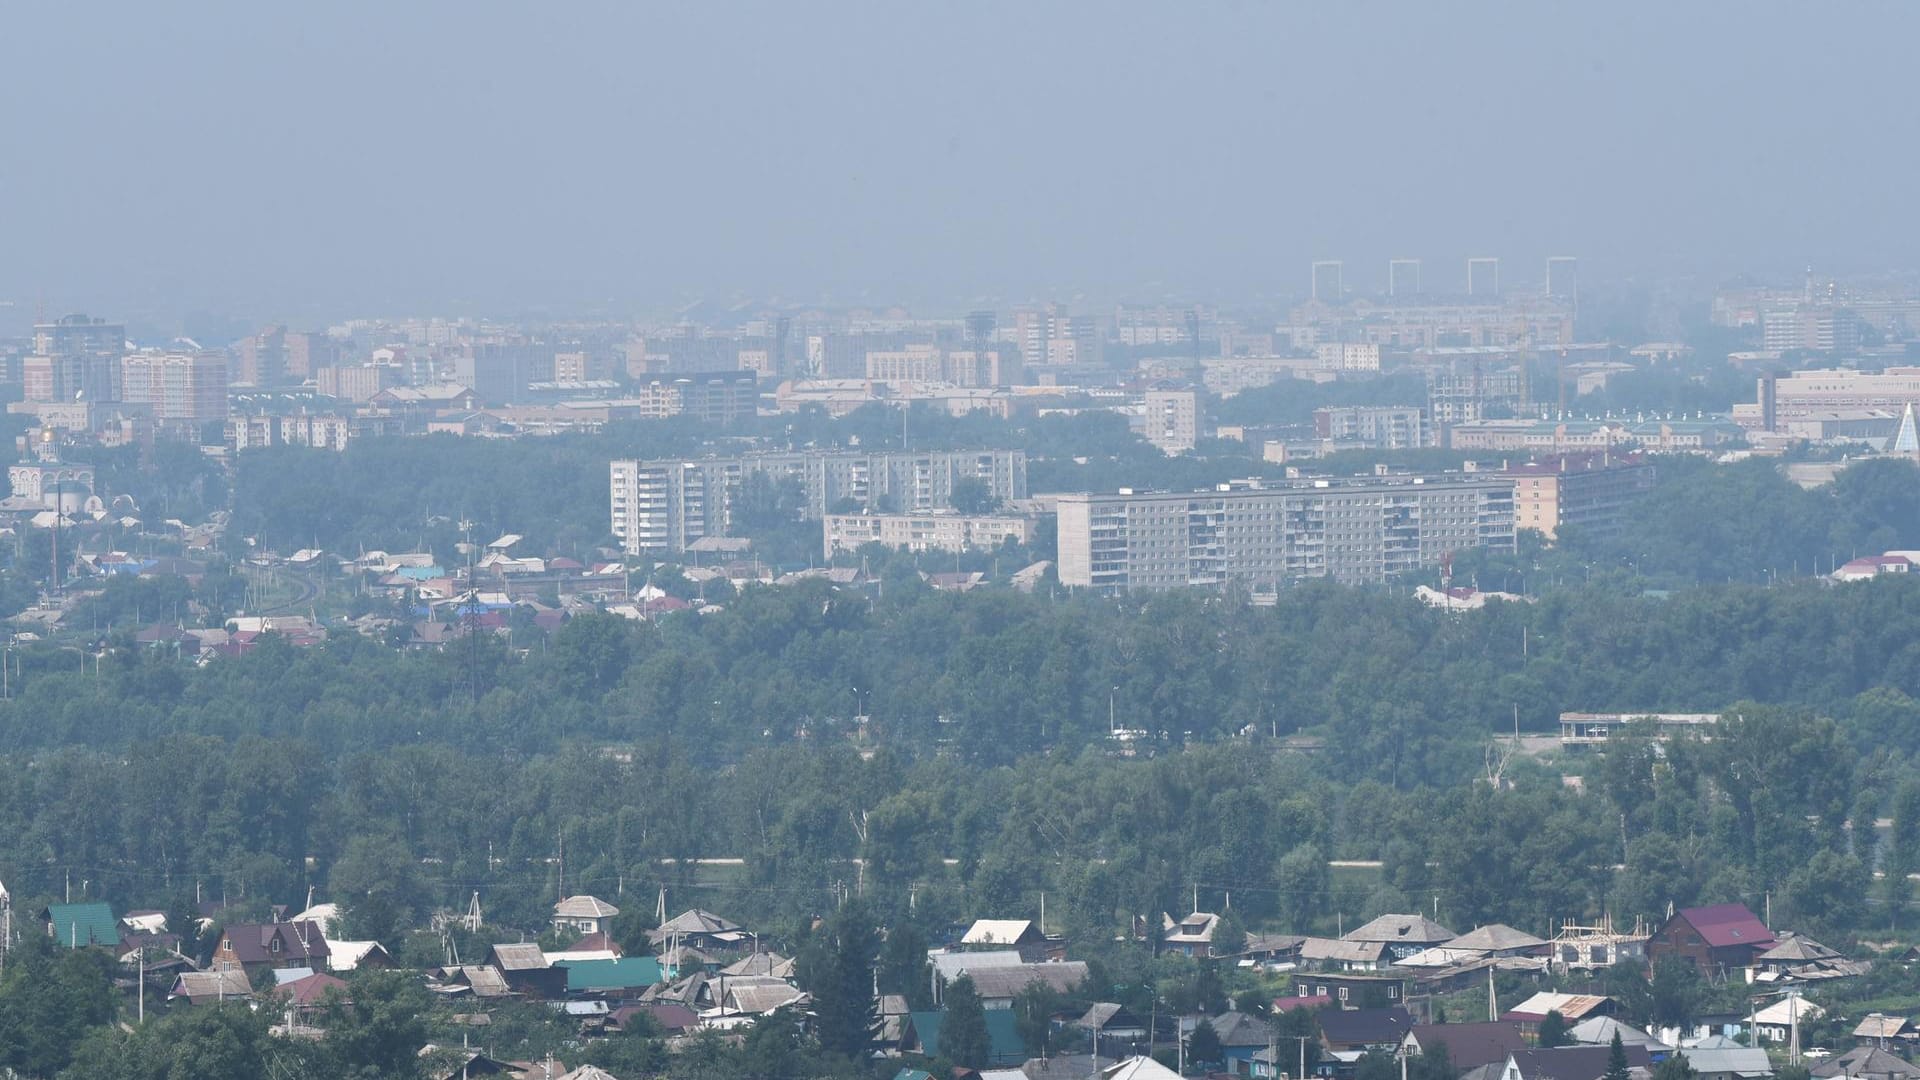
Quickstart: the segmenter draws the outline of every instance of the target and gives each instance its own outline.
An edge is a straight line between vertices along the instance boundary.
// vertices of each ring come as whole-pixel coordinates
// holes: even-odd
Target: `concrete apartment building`
[[[1145,407],[1143,433],[1146,440],[1169,455],[1194,450],[1200,433],[1201,402],[1199,392],[1192,390],[1149,390],[1145,395]]]
[[[170,428],[180,434],[197,434],[200,426],[212,422],[224,422],[227,415],[227,358],[223,353],[212,351],[190,352],[136,352],[121,359],[123,401],[150,407],[156,428]]]
[[[1101,356],[1100,337],[1095,321],[1091,316],[1074,316],[1062,305],[1048,304],[1043,306],[1017,308],[1014,312],[1013,338],[1024,366],[1031,368],[1099,362]]]
[[[920,513],[828,514],[823,521],[823,546],[825,557],[856,550],[867,543],[876,543],[916,553],[932,551],[954,552],[994,548],[1011,539],[1024,544],[1031,539],[1033,526],[1031,518],[1002,515],[972,515],[937,511]]]
[[[1424,448],[1434,445],[1431,426],[1427,424],[1423,410],[1416,406],[1355,406],[1321,408],[1314,411],[1315,438],[1342,443],[1357,443],[1369,448],[1398,450]]]
[[[614,460],[610,465],[610,528],[628,554],[681,552],[703,536],[730,536],[732,497],[750,477],[765,474],[775,479],[796,478],[807,499],[807,517],[821,520],[832,509],[850,502],[861,510],[897,513],[950,509],[956,482],[979,481],[993,500],[1003,502],[1027,497],[1026,460],[1023,450],[973,450],[932,452],[793,451],[688,460]]]
[[[1248,481],[1194,493],[1063,494],[1057,497],[1058,563],[1061,583],[1111,592],[1239,583],[1261,588],[1318,577],[1349,583],[1377,582],[1436,563],[1449,552],[1481,546],[1510,551],[1514,542],[1513,480],[1501,477],[1435,477],[1316,481],[1271,488]]]
[[[1323,343],[1315,346],[1315,357],[1322,368],[1339,371],[1379,371],[1381,367],[1380,345],[1376,343]]]
[[[111,323],[77,314],[33,326],[33,352],[21,360],[24,399],[28,402],[69,402],[77,399],[100,402],[121,400],[121,360],[126,351],[125,325]]]
[[[401,368],[393,365],[379,364],[358,364],[329,366],[318,369],[315,374],[315,387],[318,394],[348,402],[361,403],[370,401],[384,391],[402,384]]]
[[[637,388],[628,400],[636,405],[640,416],[646,418],[689,417],[705,423],[723,426],[731,425],[757,414],[759,395],[757,374],[749,370],[739,370],[652,377]]]
[[[1807,350],[1825,352],[1855,349],[1860,345],[1860,318],[1847,308],[1824,305],[1800,304],[1766,311],[1761,316],[1763,349],[1772,351]]]
[[[999,348],[969,349],[950,349],[932,343],[916,343],[897,350],[876,350],[867,352],[865,377],[868,381],[892,384],[948,384],[959,387],[978,388],[1004,385],[1010,381],[1010,372],[1014,370],[1011,351]]]
[[[1556,539],[1562,529],[1570,526],[1594,535],[1617,532],[1625,525],[1627,508],[1654,486],[1655,466],[1637,457],[1602,454],[1568,454],[1508,467],[1498,475],[1514,480],[1514,528],[1537,530],[1548,540]]]

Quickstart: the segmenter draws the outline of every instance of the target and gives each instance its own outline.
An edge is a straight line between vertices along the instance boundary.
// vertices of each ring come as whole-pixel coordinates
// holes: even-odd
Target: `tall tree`
[[[945,994],[945,1016],[941,1023],[938,1048],[941,1056],[957,1065],[975,1069],[984,1068],[989,1063],[991,1048],[983,1004],[970,977],[963,974],[947,986]]]
[[[873,993],[875,969],[880,950],[879,934],[862,901],[849,902],[828,920],[819,937],[800,955],[800,983],[813,996],[815,1008],[815,1031],[823,1052],[861,1059],[870,1049],[879,1025],[877,1006]]]
[[[1187,1060],[1195,1066],[1201,1067],[1222,1063],[1224,1056],[1223,1047],[1219,1036],[1209,1019],[1202,1018],[1194,1028],[1188,1037]]]
[[[1705,992],[1698,969],[1687,959],[1669,955],[1660,958],[1654,965],[1649,994],[1649,1020],[1658,1026],[1690,1027]]]
[[[426,991],[410,974],[397,971],[372,971],[355,976],[346,995],[330,1002],[324,1012],[326,1033],[321,1047],[333,1060],[333,1075],[354,1080],[407,1080],[420,1074],[419,1049],[426,1037],[424,1016],[430,1005]]]
[[[1607,1067],[1601,1080],[1630,1080],[1630,1065],[1621,1036],[1617,1030],[1613,1036],[1610,1047]]]

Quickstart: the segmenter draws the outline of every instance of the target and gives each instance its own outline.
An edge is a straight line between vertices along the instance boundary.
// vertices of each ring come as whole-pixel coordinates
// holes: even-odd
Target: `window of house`
[[[282,951],[282,942],[277,938],[276,938],[270,942],[270,952],[277,954]]]
[[[1349,988],[1344,986],[1338,988],[1338,997],[1343,1003],[1349,999]]]

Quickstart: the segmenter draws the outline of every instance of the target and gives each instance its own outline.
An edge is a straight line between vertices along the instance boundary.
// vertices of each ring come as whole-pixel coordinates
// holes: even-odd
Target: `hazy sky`
[[[1807,260],[1861,269],[1912,264],[1917,113],[1908,62],[1920,35],[1920,6],[1885,4],[1551,4],[877,3],[404,3],[360,5],[22,3],[8,7],[6,91],[0,94],[0,302],[119,315],[203,310],[306,322],[350,312],[642,309],[735,296],[962,307],[977,299],[1178,294],[1253,299],[1302,291],[1312,257],[1344,257],[1350,286],[1375,288],[1391,255],[1423,256],[1430,288],[1455,286],[1466,254],[1501,255],[1506,279],[1534,279],[1545,254],[1579,254],[1585,276],[1791,268]]]

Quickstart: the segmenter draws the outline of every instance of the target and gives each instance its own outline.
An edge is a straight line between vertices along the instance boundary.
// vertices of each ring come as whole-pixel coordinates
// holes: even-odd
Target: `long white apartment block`
[[[1495,477],[1446,476],[1314,481],[1273,485],[1242,481],[1210,491],[1183,493],[1132,492],[1057,495],[1058,570],[1061,583],[1109,592],[1223,585],[1234,581],[1260,590],[1321,577],[1348,583],[1373,583],[1438,563],[1450,552],[1483,547],[1510,551],[1514,543],[1514,481]]]

